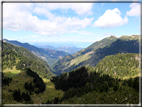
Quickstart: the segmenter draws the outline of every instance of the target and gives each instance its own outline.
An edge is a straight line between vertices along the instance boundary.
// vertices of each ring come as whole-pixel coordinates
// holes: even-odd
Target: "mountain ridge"
[[[98,42],[98,41],[94,43],[88,47],[72,55],[68,56],[66,56],[54,64],[53,68],[57,73],[58,75],[64,72],[68,72],[81,66],[96,66],[97,63],[106,56],[109,55],[115,55],[115,54],[124,52],[125,53],[139,53],[139,35],[131,35],[130,37],[128,36],[124,38],[124,37],[117,38],[114,36],[112,36],[105,38]],[[92,49],[91,47],[94,46],[95,43],[96,47]]]
[[[59,51],[63,51],[66,52],[70,54],[73,54],[82,49],[84,48],[72,47],[66,46],[54,47],[50,45],[34,44],[36,45],[33,45],[39,48],[48,49],[50,49]]]

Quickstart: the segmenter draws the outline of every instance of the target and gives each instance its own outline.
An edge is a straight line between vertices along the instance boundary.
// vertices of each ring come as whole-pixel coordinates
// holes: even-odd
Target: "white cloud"
[[[61,10],[70,9],[74,11],[79,15],[92,15],[93,11],[90,9],[92,9],[93,3],[39,3],[41,4],[36,4],[36,7],[39,9],[51,11],[49,10],[63,9]],[[40,13],[39,10],[38,13]]]
[[[132,3],[129,7],[132,9],[128,11],[125,13],[129,16],[140,16],[140,4],[138,3]]]
[[[56,35],[61,35],[71,30],[75,30],[83,28],[90,25],[93,19],[94,18],[86,18],[80,19],[77,17],[68,17],[70,18],[62,17],[57,17],[51,13],[51,12],[47,10],[42,8],[36,7],[31,3],[23,3],[19,4],[15,3],[16,4],[12,3],[10,4],[6,3],[5,5],[4,3],[3,16],[3,23],[4,29],[8,30],[17,31],[22,30],[27,31],[31,31],[35,33],[37,33],[43,35],[55,36]],[[41,14],[45,14],[48,18],[48,20],[43,19],[45,20],[40,19],[36,16],[34,16],[33,17],[32,12],[36,12]],[[47,7],[51,9],[55,7],[53,5],[53,7],[49,5],[49,7]],[[61,6],[63,8],[67,8],[62,6]]]
[[[105,11],[105,13],[100,17],[99,18],[97,21],[95,21],[93,26],[96,27],[107,28],[111,28],[123,25],[127,23],[128,22],[128,18],[126,16],[123,20],[120,15],[121,15],[121,13],[118,8],[114,8],[116,9],[110,10],[110,9]]]

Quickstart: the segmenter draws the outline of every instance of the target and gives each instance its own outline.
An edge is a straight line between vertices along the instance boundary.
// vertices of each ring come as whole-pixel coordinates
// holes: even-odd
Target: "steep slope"
[[[59,51],[48,49],[46,49],[38,48],[34,46],[27,43],[21,43],[17,41],[12,41],[5,39],[2,41],[10,43],[17,46],[23,47],[29,50],[37,56],[48,62],[49,65],[51,66],[59,59],[67,55],[69,55],[69,54],[63,51]]]
[[[50,78],[52,75],[53,77],[53,73],[52,73],[53,71],[47,63],[36,56],[31,52],[29,50],[22,47],[18,47],[8,43],[3,43],[3,49],[2,54],[3,60],[2,64],[3,62],[3,70],[8,68],[12,68],[11,69],[15,66],[17,67],[15,68],[21,70],[27,67],[31,68],[33,70],[39,74],[40,75]]]
[[[121,37],[114,42],[110,45],[107,46],[103,48],[98,49],[92,54],[91,58],[86,61],[83,62],[84,65],[87,65],[89,63],[90,66],[96,66],[97,63],[106,56],[109,55],[114,55],[118,53],[139,53],[139,36],[134,36],[134,39],[128,39],[130,38],[129,35],[125,41],[122,37]]]
[[[108,38],[106,38],[102,40],[99,42],[98,41],[93,44],[87,48],[78,52],[75,54],[71,56],[67,56],[61,59],[55,64],[53,68],[56,72],[58,75],[64,72],[68,72],[81,66],[96,66],[97,63],[106,56],[109,55],[114,55],[118,53],[139,53],[139,35],[133,35],[131,36],[123,36],[119,38],[113,37],[115,36],[111,36]]]
[[[104,40],[98,41],[94,43],[88,47],[79,51],[76,53],[72,55],[68,56],[66,56],[58,61],[58,62],[54,64],[53,69],[57,71],[56,72],[58,75],[64,72],[67,72],[73,70],[74,66],[79,64],[83,62],[82,61],[88,60],[92,55],[94,52],[96,50],[100,48],[102,48],[110,44],[115,41],[116,41],[117,38],[115,36],[111,36],[109,37],[102,39]],[[77,68],[76,66],[75,69]]]
[[[58,61],[53,67],[53,68],[56,72],[57,76],[58,75],[64,72],[68,72],[81,66],[96,66],[97,63],[106,56],[109,55],[114,55],[118,53],[139,53],[139,35],[133,35],[131,36],[123,36],[119,38],[113,37],[115,36],[111,36],[108,38],[106,38],[100,41],[100,42],[98,41],[92,44],[92,45],[85,49],[80,51],[75,54],[70,56],[66,56]]]

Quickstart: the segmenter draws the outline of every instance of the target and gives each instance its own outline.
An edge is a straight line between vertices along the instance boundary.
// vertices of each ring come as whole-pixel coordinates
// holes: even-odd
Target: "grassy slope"
[[[76,58],[72,60],[71,61],[69,66],[72,66],[73,64],[78,65],[79,63],[88,59],[92,56],[90,54],[93,52],[89,52],[83,55],[79,56]]]
[[[21,72],[21,71],[16,69],[16,67],[15,65],[12,69],[8,68],[4,69],[3,72],[4,73],[5,73],[7,77],[12,77]]]
[[[9,92],[10,88],[12,90],[10,91],[14,91],[16,88],[16,90],[20,89],[22,93],[23,92],[27,92],[26,91],[28,92],[24,87],[25,82],[31,82],[33,79],[33,77],[28,76],[24,71],[19,73],[18,71],[19,75],[15,73],[15,72],[14,68],[12,71],[11,69],[9,74],[9,72],[4,72],[5,75],[15,75],[15,76],[11,78],[13,79],[12,82],[8,85],[10,86],[6,85],[8,86],[3,86],[3,104],[17,104],[20,102],[15,101],[13,98],[12,94],[13,92]],[[31,99],[33,100],[34,104],[38,104],[45,103],[48,99],[50,100],[57,96],[62,97],[62,96],[64,92],[59,90],[55,90],[54,84],[52,82],[51,83],[49,79],[43,78],[43,80],[46,84],[46,90],[42,93],[37,94],[33,93],[32,92]]]

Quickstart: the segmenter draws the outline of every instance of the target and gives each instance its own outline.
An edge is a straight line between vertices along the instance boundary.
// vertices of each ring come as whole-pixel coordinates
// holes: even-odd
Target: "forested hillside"
[[[56,72],[57,75],[59,75],[64,72],[68,72],[74,69],[76,69],[81,66],[93,66],[95,67],[98,62],[106,56],[109,55],[114,55],[118,53],[139,53],[139,35],[133,35],[131,36],[123,36],[119,38],[113,37],[115,36],[111,36],[108,38],[106,38],[100,41],[98,41],[93,44],[87,48],[83,50],[82,50],[75,54],[70,56],[67,56],[59,60],[53,67],[53,68]]]
[[[21,43],[17,41],[10,41],[6,39],[2,40],[5,42],[7,42],[14,45],[18,46],[23,47],[29,50],[34,54],[40,58],[46,61],[51,66],[59,59],[67,55],[69,55],[69,54],[63,51],[52,50],[47,48],[47,49],[38,48],[34,46],[27,43]]]
[[[83,67],[85,66],[81,67],[68,73],[62,73],[60,76],[52,77],[51,81],[55,84],[55,88],[58,90],[62,90],[65,91],[64,96],[61,98],[55,98],[54,100],[50,101],[49,100],[45,103],[52,103],[71,104],[79,104],[83,103],[88,104],[138,104],[139,102],[139,82],[138,71],[136,75],[138,76],[131,78],[131,72],[127,72],[127,75],[130,77],[126,79],[120,78],[115,78],[115,76],[110,76],[106,73],[107,74],[101,73],[103,72],[96,71],[96,69],[92,67]],[[129,94],[128,92],[129,90]]]
[[[2,53],[3,61],[2,60],[3,66],[3,70],[8,69],[6,68],[10,68],[12,69],[15,65],[16,67],[16,69],[19,70],[23,70],[23,69],[28,67],[32,69],[34,71],[38,73],[38,74],[43,76],[49,78],[54,75],[52,74],[51,70],[52,71],[48,64],[44,61],[39,58],[29,51],[29,50],[22,47],[17,47],[12,45],[8,43],[3,43],[3,49]]]
[[[139,54],[127,53],[121,53],[123,54],[117,53],[119,54],[107,56],[104,58],[96,65],[94,70],[97,72],[101,73],[102,75],[105,74],[109,74],[109,76],[110,76],[123,79],[132,77],[139,76],[138,73],[139,75],[139,63],[140,57],[139,59]]]

